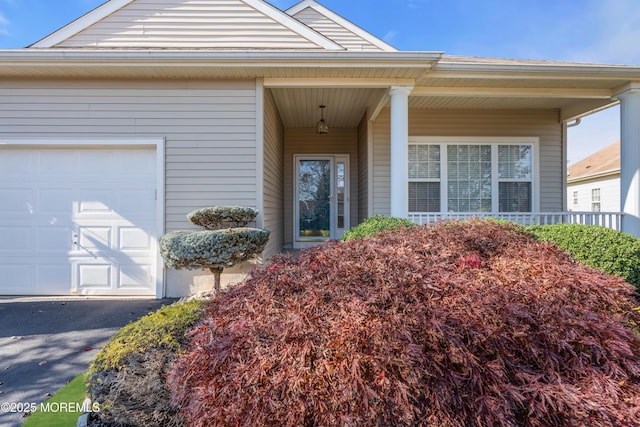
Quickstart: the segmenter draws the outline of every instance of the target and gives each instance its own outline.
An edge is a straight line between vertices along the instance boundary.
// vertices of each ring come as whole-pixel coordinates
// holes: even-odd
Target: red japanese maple
[[[632,287],[621,280],[578,264],[550,244],[534,241],[513,227],[485,221],[439,223],[435,226],[384,233],[372,238],[332,244],[301,253],[296,259],[280,258],[271,267],[256,271],[244,284],[216,297],[210,304],[205,321],[192,332],[192,349],[177,361],[168,381],[189,426],[619,426],[640,425],[640,338],[635,328],[640,322]]]

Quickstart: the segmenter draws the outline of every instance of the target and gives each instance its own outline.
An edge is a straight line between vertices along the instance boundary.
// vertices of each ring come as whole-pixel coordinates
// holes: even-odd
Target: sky
[[[461,55],[506,58],[552,60],[615,64],[640,65],[640,0],[319,0],[320,3],[402,51],[436,51],[454,55]],[[105,0],[0,0],[0,49],[26,47],[103,3]],[[619,139],[619,108],[615,107],[582,119],[581,125],[569,129],[568,161],[572,163]],[[269,0],[274,6],[284,9],[296,4],[298,0]]]

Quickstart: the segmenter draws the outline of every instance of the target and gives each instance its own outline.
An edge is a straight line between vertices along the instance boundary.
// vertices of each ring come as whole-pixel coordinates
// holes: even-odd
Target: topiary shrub
[[[416,225],[409,220],[404,218],[390,217],[385,217],[377,215],[367,219],[360,224],[346,231],[341,238],[342,241],[346,241],[354,239],[359,239],[373,236],[378,233],[388,230],[396,230],[402,227],[413,227]]]
[[[216,292],[220,292],[220,281],[223,269],[245,261],[263,251],[268,241],[270,232],[264,229],[246,228],[240,228],[254,220],[259,211],[249,207],[219,206],[199,209],[188,214],[187,219],[194,224],[204,227],[207,231],[189,231],[185,230],[177,231],[163,235],[159,241],[160,253],[167,267],[177,269],[209,269],[214,275],[214,287]]]
[[[186,231],[176,231],[162,236],[160,243],[160,249],[166,266],[175,269],[194,269],[206,267],[212,270],[221,270],[247,260],[263,250],[268,240],[269,231],[255,228],[233,228],[224,230]]]
[[[632,297],[632,287],[621,279],[572,261],[569,256],[550,243],[537,241],[511,226],[488,221],[442,222],[429,227],[402,228],[368,238],[333,243],[301,252],[296,258],[277,258],[270,267],[253,272],[245,283],[213,299],[202,323],[192,331],[192,349],[177,360],[167,380],[188,426],[527,426],[615,426],[640,425],[640,336],[634,330],[640,320]]]
[[[573,255],[577,260],[605,272],[620,276],[640,290],[640,239],[622,232],[598,226],[592,226],[576,224],[555,224],[557,225],[530,226],[526,228],[536,239],[553,242]]]
[[[203,301],[193,300],[183,303],[170,305],[129,324],[117,332],[96,356],[89,369],[87,382],[89,397],[100,404],[101,411],[92,415],[93,419],[89,425],[97,427],[118,426],[180,426],[181,422],[176,416],[178,409],[170,404],[170,393],[166,386],[166,376],[177,356],[182,352],[186,331],[203,316]]]
[[[220,206],[216,207],[209,207],[196,210],[186,215],[189,222],[202,227],[208,230],[217,230],[227,228],[233,228],[244,227],[253,221],[258,216],[258,211],[254,208],[242,206]]]

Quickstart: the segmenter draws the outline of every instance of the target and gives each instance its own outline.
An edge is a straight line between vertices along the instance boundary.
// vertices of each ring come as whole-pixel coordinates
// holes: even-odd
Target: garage
[[[159,288],[157,244],[159,215],[158,184],[158,147],[141,145],[101,145],[65,146],[5,144],[0,142],[0,256],[0,295],[103,295],[107,296],[156,295]]]

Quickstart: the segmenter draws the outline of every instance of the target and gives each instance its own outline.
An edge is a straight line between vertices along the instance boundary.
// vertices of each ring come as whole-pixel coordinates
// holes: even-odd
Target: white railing
[[[524,225],[531,225],[535,224],[544,225],[551,225],[561,223],[592,225],[596,225],[617,230],[621,230],[621,222],[623,214],[618,212],[572,212],[529,212],[507,213],[459,213],[455,212],[445,213],[410,213],[408,217],[411,221],[417,224],[422,225],[441,220],[480,218],[492,218],[508,220]]]

